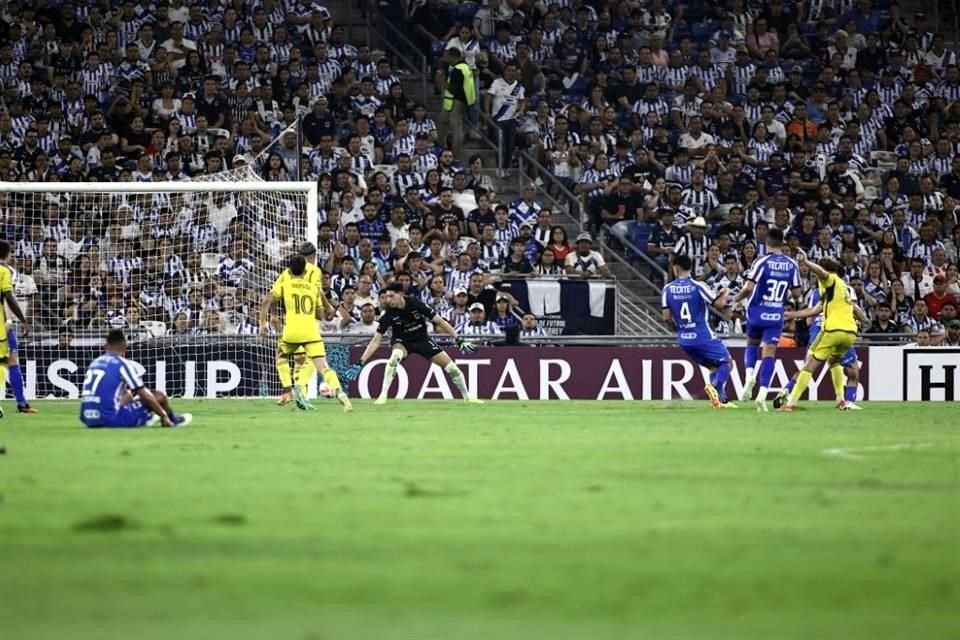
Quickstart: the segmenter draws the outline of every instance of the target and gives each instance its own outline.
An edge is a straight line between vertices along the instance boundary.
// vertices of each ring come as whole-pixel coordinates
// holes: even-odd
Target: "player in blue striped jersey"
[[[735,304],[747,298],[747,344],[745,358],[746,378],[741,401],[749,400],[755,383],[759,381],[760,387],[757,393],[756,404],[758,411],[768,411],[766,400],[768,389],[775,367],[775,354],[782,332],[788,291],[796,299],[800,298],[802,292],[798,265],[793,259],[783,254],[782,249],[784,237],[780,229],[769,229],[766,238],[768,253],[755,261],[746,274],[744,286],[734,299]],[[756,365],[762,344],[762,359],[758,373]]]
[[[725,344],[714,335],[710,327],[709,314],[710,306],[723,311],[730,291],[723,289],[717,295],[705,284],[691,278],[692,262],[689,257],[681,255],[676,257],[673,263],[675,279],[663,287],[662,296],[662,310],[664,322],[673,322],[678,331],[678,344],[694,362],[711,370],[710,382],[704,388],[713,408],[736,408],[735,404],[728,402],[725,388],[730,372],[730,356]]]
[[[105,352],[88,366],[81,391],[80,419],[89,428],[132,428],[149,425],[155,419],[165,427],[186,426],[192,422],[192,415],[187,413],[177,416],[172,410],[165,394],[159,391],[152,392],[146,388],[129,361],[124,358],[127,342],[122,330],[116,329],[108,333]]]

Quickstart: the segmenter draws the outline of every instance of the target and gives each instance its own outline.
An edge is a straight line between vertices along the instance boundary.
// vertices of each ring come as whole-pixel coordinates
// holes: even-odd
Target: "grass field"
[[[824,402],[794,415],[710,411],[704,403],[495,402],[473,408],[450,402],[406,401],[378,408],[359,400],[355,414],[346,418],[331,400],[309,413],[277,408],[266,402],[220,400],[175,403],[194,412],[196,424],[181,430],[92,431],[77,426],[74,403],[40,403],[41,416],[6,415],[0,428],[0,634],[6,640],[150,638],[392,639],[823,638],[957,638],[960,627],[960,412],[951,404],[867,404],[864,412],[839,414]]]

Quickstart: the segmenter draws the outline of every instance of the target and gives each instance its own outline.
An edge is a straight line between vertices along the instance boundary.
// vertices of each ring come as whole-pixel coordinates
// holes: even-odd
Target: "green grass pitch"
[[[355,413],[346,417],[333,401],[321,401],[314,413],[279,408],[265,401],[213,400],[174,403],[195,413],[195,425],[179,430],[92,431],[77,425],[75,403],[38,403],[40,416],[6,415],[0,427],[0,634],[6,640],[219,639],[423,639],[844,638],[956,638],[960,632],[960,413],[952,403],[866,404],[864,412],[839,413],[823,402],[791,415],[709,410],[706,403],[495,402],[469,407],[454,402],[406,401],[379,407],[358,400]]]

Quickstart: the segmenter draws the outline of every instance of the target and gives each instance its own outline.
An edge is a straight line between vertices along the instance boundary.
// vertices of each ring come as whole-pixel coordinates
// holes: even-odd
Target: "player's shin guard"
[[[392,350],[386,365],[380,395],[381,398],[386,398],[388,392],[396,373],[396,369],[402,358],[402,352],[398,350]]]
[[[20,366],[18,364],[8,366],[8,377],[16,402],[17,406],[23,407],[28,404],[25,396],[24,383]]]
[[[847,402],[852,403],[856,401],[857,391],[857,386],[848,386],[844,388],[844,400]]]
[[[744,364],[746,371],[746,375],[751,375],[754,371],[759,354],[759,345],[753,344],[747,344],[744,356]]]
[[[464,400],[468,399],[468,390],[466,384],[464,375],[455,362],[451,362],[444,368],[447,374],[457,387],[461,393]]]
[[[305,390],[316,371],[316,367],[310,359],[306,359],[295,371],[295,381],[297,386]]]
[[[287,356],[281,356],[276,362],[276,366],[283,390],[289,390],[292,385],[292,377],[289,359]]]
[[[329,367],[322,372],[322,377],[334,396],[338,396],[342,390],[342,388],[338,377],[334,369]]]
[[[790,395],[789,404],[791,405],[795,405],[806,390],[812,378],[812,373],[804,368],[799,374],[797,378],[796,383]]]
[[[842,367],[839,363],[830,367],[830,373],[835,395],[838,401],[844,398],[844,388],[846,380],[846,377]]]
[[[725,388],[731,370],[729,362],[723,362],[715,370],[711,377],[711,383],[717,391],[721,402],[726,404],[727,400],[727,396]]]

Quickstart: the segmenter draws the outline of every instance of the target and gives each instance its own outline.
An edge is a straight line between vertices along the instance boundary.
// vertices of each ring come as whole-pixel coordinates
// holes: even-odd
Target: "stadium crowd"
[[[664,267],[678,253],[692,257],[698,278],[736,291],[771,226],[785,230],[791,248],[842,259],[845,277],[874,322],[870,332],[928,334],[933,342],[955,343],[960,336],[957,203],[960,194],[960,68],[943,35],[931,32],[923,15],[903,17],[896,2],[839,0],[691,3],[662,0],[485,0],[481,3],[404,0],[378,2],[384,19],[403,24],[421,52],[435,62],[443,104],[437,113],[409,99],[389,60],[362,43],[351,44],[328,10],[310,0],[24,3],[12,0],[0,16],[0,180],[95,182],[193,179],[254,165],[265,180],[316,179],[320,189],[319,260],[338,313],[326,330],[369,331],[382,285],[395,279],[467,331],[489,334],[517,324],[536,332],[536,318],[517,314],[510,293],[489,287],[496,277],[607,275],[595,236],[640,261],[639,252]],[[19,293],[40,326],[121,327],[159,321],[171,335],[253,333],[260,286],[248,276],[265,271],[282,224],[264,224],[242,197],[228,194],[183,207],[175,198],[43,200],[13,193],[0,198],[0,224],[14,244]],[[479,156],[463,157],[464,137],[479,133],[478,109],[490,117],[503,144],[497,172],[509,173],[513,146],[525,149],[548,168],[512,202],[502,202]],[[583,204],[585,232],[571,242],[536,193],[544,183],[562,203],[568,188]],[[718,328],[735,334],[740,311]],[[214,269],[201,264],[205,253],[221,255]]]

